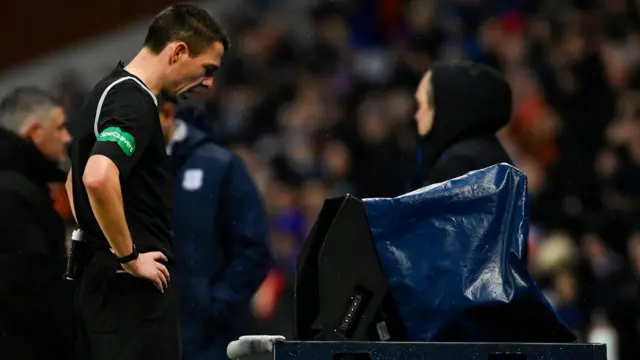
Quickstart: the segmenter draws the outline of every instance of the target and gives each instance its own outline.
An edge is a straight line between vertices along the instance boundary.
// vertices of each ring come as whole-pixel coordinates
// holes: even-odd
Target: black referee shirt
[[[92,211],[82,179],[86,164],[91,155],[99,154],[110,158],[119,168],[125,215],[133,241],[139,252],[158,250],[171,258],[171,204],[172,196],[170,160],[167,154],[158,114],[156,97],[144,84],[141,80],[124,70],[123,63],[119,64],[110,74],[95,85],[78,116],[72,121],[71,128],[73,139],[70,149],[70,156],[72,164],[73,197],[77,220],[91,246],[98,248],[108,248],[109,245]]]

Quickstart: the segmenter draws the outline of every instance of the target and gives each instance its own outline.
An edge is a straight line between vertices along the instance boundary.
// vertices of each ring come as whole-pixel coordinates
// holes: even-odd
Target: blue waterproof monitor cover
[[[396,198],[366,199],[365,206],[367,217],[378,255],[391,292],[396,302],[410,341],[531,342],[573,342],[575,337],[565,324],[559,319],[527,270],[525,257],[529,223],[526,175],[508,164],[498,164],[446,182],[429,186]]]

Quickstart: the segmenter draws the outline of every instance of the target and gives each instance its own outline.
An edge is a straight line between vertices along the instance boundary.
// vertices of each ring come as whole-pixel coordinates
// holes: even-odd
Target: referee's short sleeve
[[[126,179],[148,144],[153,130],[153,122],[157,119],[153,112],[157,111],[149,94],[134,81],[124,81],[111,88],[105,96],[100,108],[100,113],[94,128],[97,132],[96,142],[90,155],[104,155],[113,161],[119,169],[121,178]]]

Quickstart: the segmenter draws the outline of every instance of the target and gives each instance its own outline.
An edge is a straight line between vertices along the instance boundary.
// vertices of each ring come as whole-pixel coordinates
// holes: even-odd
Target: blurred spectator
[[[580,293],[578,287],[578,281],[572,271],[568,269],[561,269],[554,274],[553,285],[556,296],[554,307],[560,318],[572,329],[578,333],[584,323],[584,315],[581,310],[579,302]]]
[[[567,234],[560,232],[553,232],[547,236],[545,241],[538,246],[536,250],[536,256],[532,258],[531,266],[532,266],[532,273],[539,277],[546,276],[561,272],[564,269],[571,269],[576,265],[578,258],[578,248]]]
[[[72,317],[73,300],[71,290],[63,279],[65,260],[65,228],[62,220],[54,208],[50,190],[50,183],[63,183],[67,176],[57,165],[66,158],[66,148],[71,139],[66,129],[66,115],[61,105],[51,95],[37,88],[18,88],[5,97],[0,103],[0,200],[0,304],[0,353],[6,359],[41,359],[48,358],[65,359],[71,355]]]
[[[179,119],[174,118],[175,111],[172,103],[160,101],[159,107],[161,123],[172,158],[174,173],[174,209],[175,267],[174,274],[181,288],[183,351],[184,359],[190,360],[205,359],[226,359],[226,344],[249,332],[250,321],[249,310],[251,298],[265,278],[271,262],[267,242],[267,223],[259,194],[242,160],[236,155],[214,144],[207,135]]]

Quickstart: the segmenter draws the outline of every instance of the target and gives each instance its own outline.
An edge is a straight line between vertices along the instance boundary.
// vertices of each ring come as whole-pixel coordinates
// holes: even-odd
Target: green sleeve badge
[[[120,146],[126,156],[132,156],[135,151],[135,141],[134,137],[130,134],[122,130],[118,127],[108,127],[99,134],[96,141],[107,142],[114,142]]]

